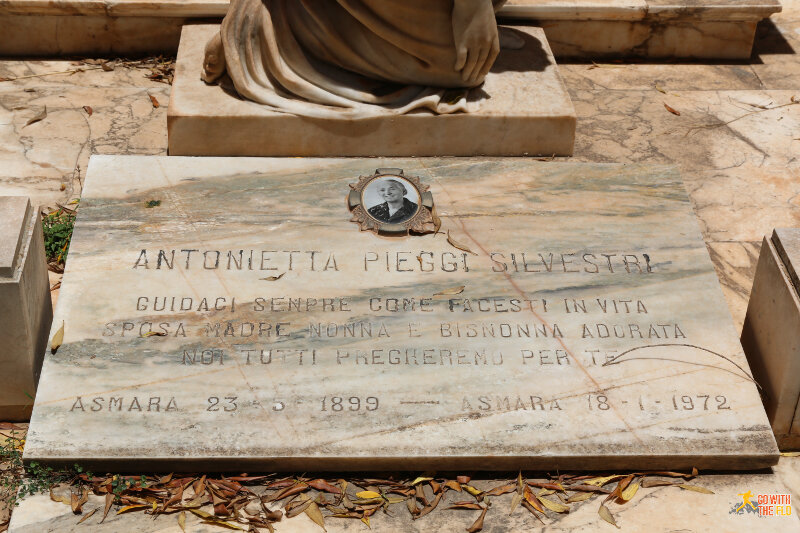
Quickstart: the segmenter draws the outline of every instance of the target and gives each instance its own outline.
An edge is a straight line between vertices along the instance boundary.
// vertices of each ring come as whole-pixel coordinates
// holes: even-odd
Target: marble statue
[[[219,32],[206,46],[203,79],[208,83],[229,79],[240,97],[279,111],[312,117],[366,117],[384,114],[401,114],[417,109],[426,109],[441,114],[473,110],[476,103],[467,97],[469,89],[481,84],[499,53],[500,39],[494,13],[506,0],[232,0]]]

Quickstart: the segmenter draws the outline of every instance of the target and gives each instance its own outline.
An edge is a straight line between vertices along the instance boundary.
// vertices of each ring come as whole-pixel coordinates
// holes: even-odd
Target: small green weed
[[[75,219],[75,213],[59,209],[44,216],[42,221],[45,247],[48,263],[54,262],[61,266],[64,265],[73,231]]]
[[[3,467],[0,471],[0,500],[7,502],[12,507],[17,505],[20,500],[29,495],[47,492],[54,486],[60,483],[74,482],[77,476],[84,473],[82,467],[75,465],[71,469],[58,470],[32,462],[27,467],[23,466],[22,457],[23,453],[24,439],[19,433],[12,432],[10,437],[0,444],[0,463]],[[92,474],[86,473],[91,480]]]

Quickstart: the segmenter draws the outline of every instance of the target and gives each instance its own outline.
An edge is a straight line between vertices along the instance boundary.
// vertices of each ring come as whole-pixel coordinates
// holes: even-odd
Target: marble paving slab
[[[479,155],[572,155],[576,123],[575,112],[542,30],[534,27],[514,27],[515,32],[526,42],[521,50],[502,50],[484,84],[470,91],[468,99],[481,105],[476,112],[439,115],[421,110],[402,115],[357,119],[303,117],[271,110],[267,107],[234,97],[220,86],[207,84],[200,79],[205,45],[218,30],[218,25],[186,25],[183,30],[168,113],[169,155],[240,156],[419,156],[442,155],[458,156]],[[479,128],[481,135],[473,134]]]
[[[743,469],[773,465],[779,454],[680,177],[672,167],[547,163],[521,159],[271,159],[96,156],[92,157],[52,331],[65,324],[64,345],[46,357],[24,458],[56,464],[80,461],[98,469],[114,468],[311,470],[316,469],[718,468]],[[357,229],[345,205],[349,184],[378,167],[398,167],[430,184],[443,228],[464,251],[439,234],[389,240]]]
[[[535,22],[544,28],[556,58],[577,57],[595,60],[600,57],[665,57],[749,59],[756,22],[782,10],[777,0],[511,0],[498,12],[501,18]],[[0,0],[0,22],[7,31],[0,43],[0,55],[10,56],[79,55],[107,54],[132,55],[176,53],[183,23],[222,19],[228,8],[228,0],[30,0]]]
[[[671,13],[671,18],[690,14],[698,19],[725,20],[747,17],[751,19],[761,18],[780,11],[781,5],[778,0],[510,0],[501,8],[500,16],[527,19],[545,20],[550,19],[578,20],[582,19],[623,20],[637,20],[643,18],[649,13]],[[105,15],[113,17],[185,17],[208,18],[225,16],[229,4],[228,0],[62,0],[56,3],[49,0],[0,0],[0,14],[29,15]]]

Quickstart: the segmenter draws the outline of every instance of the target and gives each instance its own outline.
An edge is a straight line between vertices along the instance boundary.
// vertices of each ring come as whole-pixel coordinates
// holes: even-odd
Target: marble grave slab
[[[776,464],[778,450],[678,171],[662,166],[544,163],[523,159],[285,159],[92,156],[54,322],[65,325],[64,345],[46,356],[25,450],[25,459],[55,464],[81,462],[95,469],[231,470],[534,469],[754,469]],[[347,207],[348,185],[381,167],[397,167],[429,184],[444,234],[391,238],[360,231]]]

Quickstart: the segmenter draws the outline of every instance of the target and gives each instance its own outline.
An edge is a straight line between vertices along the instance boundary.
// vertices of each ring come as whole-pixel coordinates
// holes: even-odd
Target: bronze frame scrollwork
[[[405,174],[402,169],[394,168],[379,168],[372,175],[360,176],[358,182],[350,185],[351,190],[348,195],[348,206],[353,216],[352,221],[358,223],[362,231],[372,231],[380,235],[395,236],[430,233],[434,231],[434,222],[432,213],[434,206],[433,197],[428,185],[424,185],[419,177]],[[363,197],[366,187],[377,178],[394,176],[415,187],[420,200],[415,214],[406,220],[398,223],[383,222],[370,215],[363,203]]]

